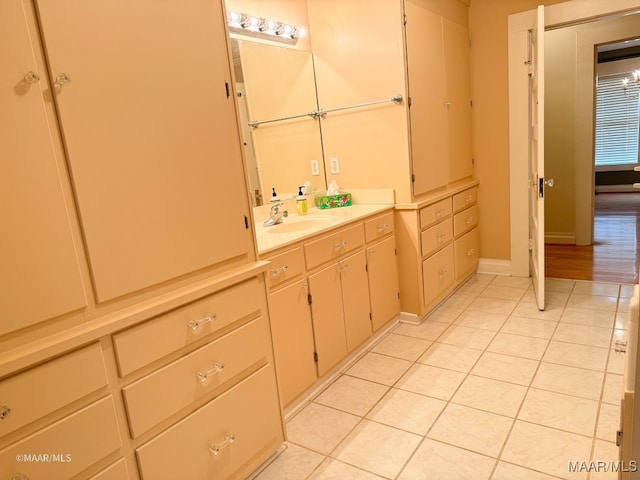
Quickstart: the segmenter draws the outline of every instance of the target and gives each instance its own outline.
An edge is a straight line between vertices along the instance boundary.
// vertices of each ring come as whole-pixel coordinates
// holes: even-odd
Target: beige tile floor
[[[626,285],[547,279],[547,309],[538,312],[529,279],[476,274],[420,325],[399,323],[340,372],[326,388],[307,400],[287,421],[287,449],[255,477],[259,480],[428,480],[601,479],[618,478],[614,472],[570,471],[569,462],[618,461],[615,440],[624,357],[613,349],[615,341],[626,337],[625,323],[633,287]]]

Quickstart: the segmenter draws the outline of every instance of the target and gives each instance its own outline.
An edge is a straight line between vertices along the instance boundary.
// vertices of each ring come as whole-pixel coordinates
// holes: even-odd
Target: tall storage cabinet
[[[224,6],[221,0],[139,0],[132,2],[65,0],[6,0],[0,4],[0,167],[2,181],[0,219],[5,228],[0,238],[0,317],[0,471],[14,478],[45,478],[192,479],[245,478],[277,449],[285,437],[276,383],[264,275],[267,265],[257,259],[231,76]],[[20,462],[22,452],[52,452],[49,459]]]

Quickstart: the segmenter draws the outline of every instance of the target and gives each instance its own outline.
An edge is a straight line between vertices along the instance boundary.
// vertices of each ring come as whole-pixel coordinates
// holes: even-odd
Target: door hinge
[[[621,447],[622,446],[623,436],[623,431],[619,430],[616,433],[616,445],[617,447]]]
[[[397,294],[397,298],[400,299],[400,293],[398,290]]]
[[[394,255],[397,256],[398,255],[397,248],[394,248]]]
[[[415,174],[411,174],[411,182],[414,183],[416,182],[416,178]]]
[[[372,314],[373,313],[369,312],[369,318],[371,322],[373,319]]]
[[[403,14],[403,25],[405,25],[406,27],[407,23],[407,15],[405,14]]]
[[[225,86],[226,94],[227,98],[230,98],[230,88],[229,83],[225,81]]]
[[[529,238],[528,241],[528,250],[531,251],[533,250],[533,242],[532,238]]]
[[[245,229],[249,229],[249,225],[248,218],[245,214],[244,219]]]
[[[308,293],[307,298],[309,306],[310,305],[312,305],[312,297],[311,293]]]
[[[412,105],[412,99],[409,95],[409,97],[407,97],[407,103],[408,107],[411,107]]]
[[[318,363],[316,362],[320,361],[318,359],[318,353],[316,352],[313,353],[314,362]]]

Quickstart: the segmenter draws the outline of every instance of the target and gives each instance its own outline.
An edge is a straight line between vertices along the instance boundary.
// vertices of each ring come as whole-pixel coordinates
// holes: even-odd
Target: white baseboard
[[[556,244],[563,244],[576,245],[576,238],[575,233],[550,232],[549,232],[545,232],[545,243]]]
[[[595,185],[595,191],[596,193],[619,192],[617,193],[624,192],[638,192],[638,190],[634,188],[632,184],[625,184],[621,185]]]
[[[479,265],[476,273],[486,274],[511,276],[511,264],[510,260],[490,259],[485,258],[481,258],[479,261]]]

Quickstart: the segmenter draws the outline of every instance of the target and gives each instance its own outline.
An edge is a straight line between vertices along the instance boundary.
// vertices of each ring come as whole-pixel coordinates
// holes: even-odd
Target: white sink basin
[[[311,231],[323,228],[329,226],[336,221],[336,218],[329,216],[322,216],[316,215],[314,216],[306,216],[288,217],[284,219],[283,223],[272,226],[264,226],[265,231],[269,233],[290,233]]]

